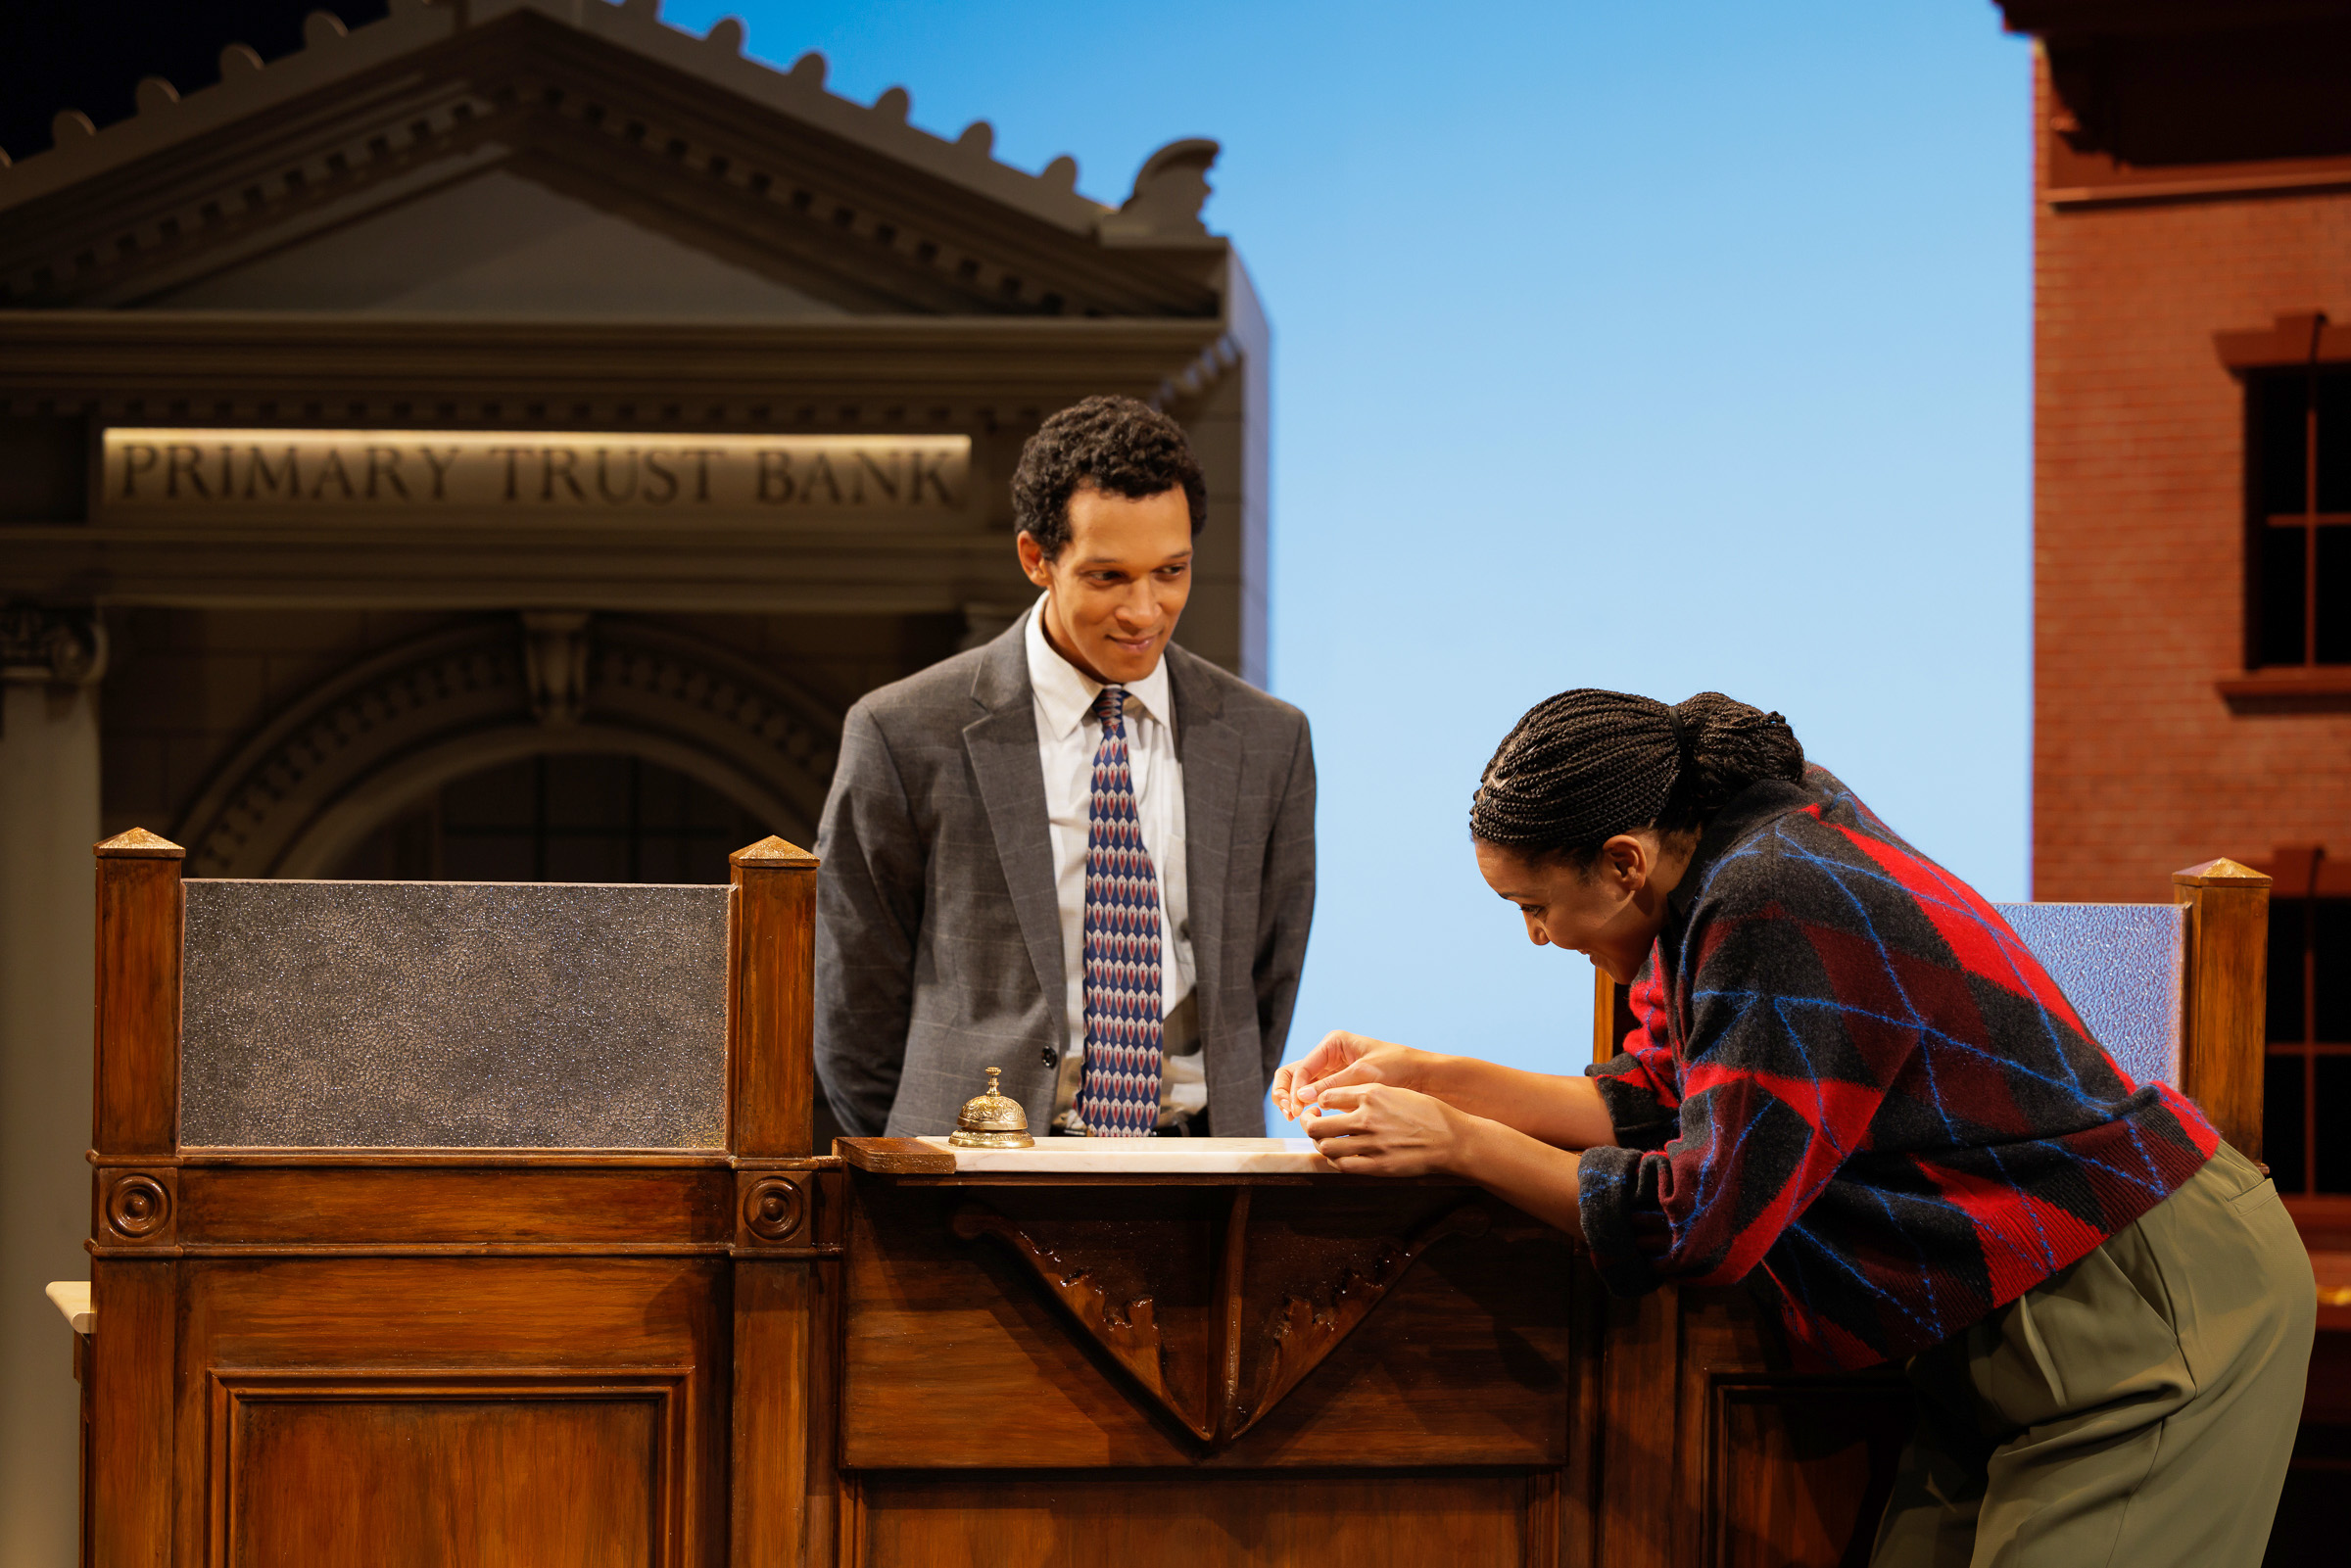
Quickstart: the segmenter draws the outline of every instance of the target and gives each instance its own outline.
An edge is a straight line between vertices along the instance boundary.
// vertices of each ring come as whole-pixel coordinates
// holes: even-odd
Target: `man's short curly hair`
[[[1054,560],[1070,540],[1069,500],[1085,484],[1126,499],[1142,499],[1180,486],[1185,494],[1193,535],[1198,535],[1207,518],[1207,491],[1203,474],[1180,427],[1169,416],[1131,398],[1096,395],[1052,414],[1025,445],[1011,486],[1017,527],[1036,540],[1046,560]]]

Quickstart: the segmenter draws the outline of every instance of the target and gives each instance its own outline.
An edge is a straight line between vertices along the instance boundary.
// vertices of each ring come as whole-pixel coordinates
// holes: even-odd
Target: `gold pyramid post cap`
[[[2173,876],[2174,884],[2189,886],[2232,885],[2246,887],[2269,886],[2273,881],[2272,878],[2225,856],[2176,872]]]
[[[985,1092],[966,1102],[960,1113],[957,1127],[948,1140],[952,1146],[974,1148],[1033,1148],[1033,1140],[1029,1132],[1025,1112],[1018,1102],[1000,1094],[998,1084],[1001,1069],[986,1068],[989,1082]]]
[[[765,868],[784,866],[814,866],[818,864],[818,857],[779,836],[772,834],[752,844],[733,852],[729,858],[731,866],[750,865]]]
[[[143,829],[135,827],[99,842],[93,846],[95,855],[104,858],[135,858],[183,859],[186,853],[183,847]]]

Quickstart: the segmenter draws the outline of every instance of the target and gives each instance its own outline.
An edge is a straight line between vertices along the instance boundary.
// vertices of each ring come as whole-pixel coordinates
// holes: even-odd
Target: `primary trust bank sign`
[[[688,526],[771,527],[796,516],[962,522],[970,509],[970,436],[682,437],[589,433],[219,430],[115,428],[105,431],[97,516],[126,522],[207,521],[231,512],[244,521],[296,523],[366,515],[428,526],[490,519],[568,528],[671,517]]]

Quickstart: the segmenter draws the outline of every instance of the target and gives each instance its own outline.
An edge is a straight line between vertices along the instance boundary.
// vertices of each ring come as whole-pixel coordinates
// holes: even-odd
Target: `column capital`
[[[73,686],[92,686],[104,677],[108,659],[108,640],[103,623],[94,608],[64,608],[15,604],[0,607],[0,681]]]

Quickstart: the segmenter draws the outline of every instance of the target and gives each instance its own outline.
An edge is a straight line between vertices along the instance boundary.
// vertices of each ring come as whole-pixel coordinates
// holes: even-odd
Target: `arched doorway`
[[[369,833],[331,873],[336,878],[486,881],[647,882],[719,882],[729,879],[728,854],[769,832],[758,816],[696,778],[640,755],[604,752],[541,751],[451,780]]]
[[[289,704],[218,772],[177,830],[192,876],[606,880],[725,879],[724,853],[775,832],[811,845],[839,737],[839,716],[732,652],[641,621],[537,616],[538,627],[489,617],[384,650]]]

